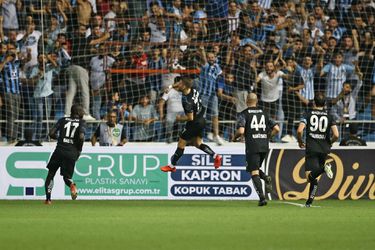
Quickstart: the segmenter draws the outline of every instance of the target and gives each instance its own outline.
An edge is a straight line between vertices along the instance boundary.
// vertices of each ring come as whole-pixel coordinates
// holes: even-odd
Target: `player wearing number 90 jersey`
[[[246,155],[247,171],[252,175],[252,179],[260,200],[258,205],[263,206],[267,204],[260,179],[264,180],[266,184],[266,192],[271,192],[271,178],[264,173],[260,168],[269,150],[269,133],[271,130],[271,137],[279,132],[279,126],[274,121],[270,120],[263,110],[257,107],[258,100],[256,94],[250,93],[247,98],[247,102],[248,108],[243,111],[238,115],[237,122],[237,131],[234,137],[234,140],[243,135],[245,136],[246,150]]]
[[[72,199],[75,200],[77,196],[76,186],[72,179],[75,163],[81,153],[84,140],[85,124],[82,119],[84,112],[82,107],[78,105],[73,105],[71,109],[71,117],[65,117],[60,119],[51,130],[49,133],[50,137],[58,140],[56,148],[51,157],[47,167],[49,171],[45,183],[46,200],[44,204],[51,204],[51,194],[53,186],[53,179],[58,169],[61,168],[60,172],[66,185],[70,187],[71,195]]]
[[[310,207],[316,194],[318,183],[317,178],[324,172],[326,172],[328,177],[332,179],[333,175],[330,165],[325,163],[327,156],[330,151],[331,146],[338,138],[338,130],[335,122],[325,109],[325,97],[323,93],[316,93],[314,100],[315,105],[313,109],[304,114],[303,118],[300,123],[297,132],[298,141],[300,148],[306,148],[305,165],[305,170],[306,178],[310,184],[309,191],[309,196],[306,203],[306,207]],[[306,127],[306,146],[303,140],[303,132]],[[332,133],[332,139],[331,136],[331,131]]]

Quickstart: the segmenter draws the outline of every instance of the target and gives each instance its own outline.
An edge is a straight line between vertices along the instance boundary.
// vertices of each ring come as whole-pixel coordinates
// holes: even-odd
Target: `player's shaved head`
[[[254,93],[249,93],[247,97],[247,105],[250,106],[256,106],[258,101],[257,95]]]
[[[71,117],[78,118],[82,119],[84,114],[84,110],[83,110],[82,106],[78,105],[79,104],[74,104],[71,108]]]

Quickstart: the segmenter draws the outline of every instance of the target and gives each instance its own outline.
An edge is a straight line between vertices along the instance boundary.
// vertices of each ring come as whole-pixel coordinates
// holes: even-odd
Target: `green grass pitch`
[[[227,249],[231,250],[244,249],[375,249],[375,202],[367,200],[353,201],[340,201],[334,200],[316,201],[314,205],[321,207],[305,208],[272,200],[267,207],[257,207],[257,202],[243,201],[81,201],[54,201],[53,205],[47,206],[40,201],[2,201],[0,203],[0,249],[6,250],[15,249],[61,249],[65,250],[74,249],[135,249],[171,249],[175,250],[188,249]]]

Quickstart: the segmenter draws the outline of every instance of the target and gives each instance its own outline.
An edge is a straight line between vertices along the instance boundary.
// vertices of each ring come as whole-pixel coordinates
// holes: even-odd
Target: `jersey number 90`
[[[317,115],[312,115],[310,118],[310,131],[314,132],[318,130],[320,131],[318,132],[324,133],[326,132],[328,125],[328,119],[326,116],[322,116],[318,117]]]

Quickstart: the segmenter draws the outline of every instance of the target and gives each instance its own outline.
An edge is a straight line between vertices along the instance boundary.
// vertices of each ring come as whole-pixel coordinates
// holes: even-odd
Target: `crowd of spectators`
[[[172,141],[176,134],[172,129],[178,127],[179,114],[183,111],[178,105],[181,95],[177,92],[168,93],[169,88],[184,71],[189,73],[201,95],[203,103],[207,108],[207,138],[221,145],[225,140],[230,140],[237,114],[246,108],[245,99],[250,92],[258,93],[260,105],[273,119],[285,121],[281,141],[294,142],[295,123],[312,103],[315,92],[322,91],[327,95],[327,107],[338,122],[343,123],[363,118],[368,120],[375,116],[375,66],[374,62],[375,32],[375,4],[373,0],[185,0],[55,0],[0,0],[0,71],[0,104],[2,116],[1,131],[9,143],[24,137],[23,131],[34,131],[34,140],[46,140],[46,121],[54,121],[64,116],[68,116],[73,103],[81,103],[85,112],[84,119],[92,124],[106,118],[109,110],[117,112],[118,123],[128,130],[126,136],[128,141]],[[352,130],[370,133],[371,126],[350,125]]]

